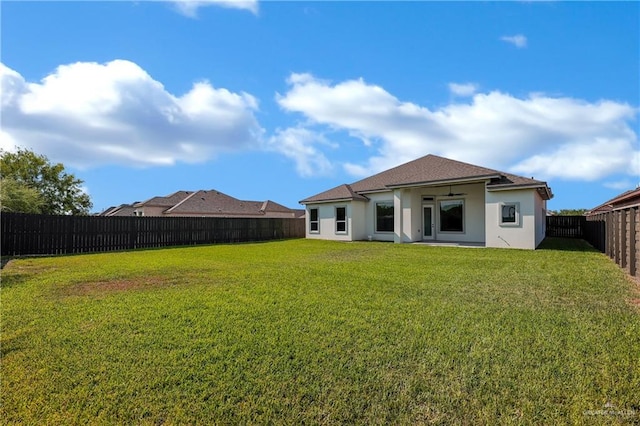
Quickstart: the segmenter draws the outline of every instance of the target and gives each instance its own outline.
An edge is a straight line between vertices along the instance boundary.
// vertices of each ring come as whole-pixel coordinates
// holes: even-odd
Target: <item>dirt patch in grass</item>
[[[34,275],[47,273],[55,270],[57,268],[54,266],[39,263],[32,260],[24,260],[8,259],[3,267],[4,272],[15,274],[27,274]]]
[[[136,291],[154,289],[170,286],[176,282],[166,277],[160,276],[153,276],[149,277],[145,276],[126,279],[118,279],[114,280],[80,283],[60,289],[59,294],[64,297],[71,297],[75,296],[84,297],[94,297],[105,296],[110,294],[131,291]]]

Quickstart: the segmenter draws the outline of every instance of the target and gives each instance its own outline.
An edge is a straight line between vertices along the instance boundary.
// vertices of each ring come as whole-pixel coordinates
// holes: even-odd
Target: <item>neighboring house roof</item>
[[[635,189],[626,191],[619,195],[594,208],[586,213],[587,216],[605,212],[628,207],[634,206],[640,204],[640,186]]]
[[[116,211],[119,208],[115,206],[111,206],[106,209],[98,214],[100,216],[108,216],[112,213]]]
[[[178,191],[174,193],[167,196],[157,196],[150,199],[146,201],[133,204],[136,207],[143,206],[166,207],[170,207],[174,206],[195,193],[192,191]]]
[[[100,213],[99,216],[133,216],[135,209],[132,204],[123,204],[119,206],[113,206]]]
[[[157,215],[168,216],[229,216],[252,217],[271,217],[296,218],[304,215],[305,210],[291,209],[270,200],[262,201],[250,201],[240,200],[215,190],[200,190],[198,191],[178,191],[167,196],[157,196],[143,202],[137,202],[131,205],[123,205],[117,208],[111,207],[100,214],[106,216],[133,216],[135,210],[144,211],[145,207],[161,208],[161,210],[153,209]]]
[[[264,214],[263,206],[266,202],[256,201],[248,201],[240,200],[215,190],[201,190],[193,193],[177,204],[163,212],[167,214],[208,214],[206,213],[219,214],[250,215]]]
[[[260,208],[261,211],[288,213],[292,212],[292,209],[291,209],[280,204],[270,200],[267,200],[263,202]]]
[[[545,182],[527,178],[433,155],[428,155],[347,185],[342,185],[300,201],[301,204],[344,200],[367,199],[364,194],[391,190],[396,188],[425,185],[456,183],[485,180],[488,180],[487,190],[501,190],[521,188],[540,188],[540,192],[544,199],[550,199],[553,195]]]

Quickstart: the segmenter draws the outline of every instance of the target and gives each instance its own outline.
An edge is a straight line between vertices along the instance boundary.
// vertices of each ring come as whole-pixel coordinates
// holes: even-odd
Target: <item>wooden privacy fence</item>
[[[594,247],[607,255],[632,276],[637,276],[640,262],[640,254],[637,249],[640,244],[640,213],[639,206],[634,206],[591,215],[587,217],[581,216],[548,216],[546,220],[546,235],[550,237],[561,237],[580,238],[584,239]]]
[[[44,254],[48,255],[93,252],[187,245],[259,241],[294,238],[303,238],[305,234],[305,220],[292,218],[228,218],[206,217],[121,217],[37,215],[13,213],[3,213],[0,218],[1,228],[1,254],[5,256]]]
[[[601,228],[601,235],[592,235],[585,239],[612,259],[622,268],[626,270],[631,276],[638,276],[638,266],[640,263],[640,253],[637,248],[640,244],[640,206],[632,206],[611,211],[591,215],[587,219],[587,224],[595,223],[599,223]]]
[[[546,216],[546,236],[552,237],[583,238],[584,234],[585,224],[586,221],[584,216]]]

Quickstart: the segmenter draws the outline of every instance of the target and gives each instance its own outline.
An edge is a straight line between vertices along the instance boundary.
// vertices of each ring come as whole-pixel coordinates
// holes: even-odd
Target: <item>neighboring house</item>
[[[311,238],[350,241],[359,240],[373,240],[401,242],[435,241],[469,243],[491,247],[535,249],[545,237],[546,202],[553,197],[550,187],[544,182],[469,164],[432,155],[428,155],[348,185],[344,184],[300,201],[306,208],[306,237]]]
[[[591,216],[602,213],[636,206],[640,205],[640,187],[636,188],[636,189],[627,191],[611,199],[589,211],[584,214],[587,216]]]
[[[269,200],[263,201],[248,201],[240,200],[215,190],[201,190],[199,191],[178,191],[167,196],[154,197],[146,201],[122,205],[118,207],[110,207],[99,215],[106,216],[149,216],[182,217],[190,216],[205,217],[237,217],[260,218],[302,218],[305,210],[299,209],[291,209]]]

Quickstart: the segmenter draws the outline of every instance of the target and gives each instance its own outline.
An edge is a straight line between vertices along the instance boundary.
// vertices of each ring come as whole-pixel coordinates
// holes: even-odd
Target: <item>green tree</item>
[[[63,163],[52,164],[46,156],[37,154],[30,150],[20,148],[15,152],[8,152],[0,150],[0,176],[4,185],[5,180],[11,180],[17,183],[22,192],[17,193],[24,194],[25,189],[35,190],[41,198],[40,212],[46,214],[88,214],[92,206],[90,198],[82,189],[83,181],[66,172]],[[12,202],[3,198],[3,204]],[[9,182],[9,188],[13,185]]]
[[[41,213],[44,201],[40,193],[35,189],[27,186],[10,178],[2,178],[0,181],[0,211],[5,212],[40,213]]]
[[[564,216],[581,216],[585,214],[588,210],[586,209],[560,209],[562,210],[554,211],[553,210],[549,211],[555,215]]]

